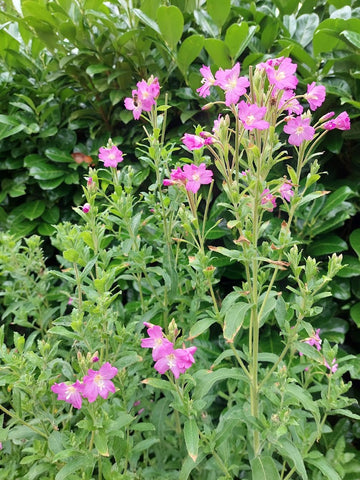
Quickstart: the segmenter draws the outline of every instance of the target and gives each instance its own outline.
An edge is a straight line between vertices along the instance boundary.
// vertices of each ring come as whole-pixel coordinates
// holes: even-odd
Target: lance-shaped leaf
[[[195,463],[196,462],[198,454],[199,436],[199,432],[196,421],[195,419],[190,419],[185,421],[184,426],[184,435],[186,447],[189,455]]]
[[[233,343],[236,335],[240,329],[244,321],[246,313],[247,313],[251,306],[251,304],[243,302],[241,302],[231,306],[227,311],[225,315],[224,326],[224,332],[223,334],[228,343]]]
[[[263,455],[264,456],[259,456],[254,458],[251,462],[252,480],[281,480],[277,469],[275,463],[271,457]]]

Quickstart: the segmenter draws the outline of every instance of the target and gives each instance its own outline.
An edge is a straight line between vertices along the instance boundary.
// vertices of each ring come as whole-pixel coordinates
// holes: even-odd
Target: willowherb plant
[[[322,445],[322,436],[332,431],[327,417],[338,414],[359,419],[348,407],[354,402],[346,394],[350,386],[342,381],[350,357],[328,341],[325,334],[316,325],[316,317],[321,311],[321,300],[330,295],[326,287],[341,268],[341,256],[332,255],[325,267],[309,257],[304,260],[293,227],[302,225],[296,213],[327,192],[315,189],[320,176],[315,150],[329,129],[350,129],[348,113],[324,115],[314,123],[311,115],[325,102],[325,87],[309,84],[306,93],[297,93],[296,64],[289,58],[276,58],[249,69],[249,77],[240,76],[240,65],[213,73],[208,65],[200,69],[203,79],[198,94],[211,100],[203,109],[222,108],[210,130],[198,125],[193,133],[185,133],[181,141],[187,157],[180,157],[176,143],[165,143],[167,102],[159,106],[160,87],[157,78],[139,81],[124,106],[133,112],[134,119],[143,121],[146,138],[139,147],[141,169],[128,165],[125,157],[112,140],[99,151],[100,168],[90,170],[84,190],[84,205],[75,209],[84,222],[77,225],[61,224],[53,243],[62,253],[60,270],[53,272],[69,299],[63,316],[53,319],[35,355],[33,339],[25,344],[25,354],[38,366],[48,365],[40,374],[28,361],[21,370],[18,351],[0,350],[6,369],[7,392],[3,394],[2,410],[11,420],[9,427],[20,424],[33,432],[29,463],[42,459],[42,470],[65,479],[80,471],[83,479],[199,479],[306,480],[310,478],[340,480],[340,467],[331,463]],[[20,392],[25,406],[36,393],[41,399],[37,411],[40,423],[16,400],[10,401],[12,389]],[[0,428],[0,437],[6,453],[15,434]],[[137,192],[150,170],[153,181],[146,191]],[[236,281],[229,286],[228,272],[235,273]],[[99,361],[99,369],[90,368]]]

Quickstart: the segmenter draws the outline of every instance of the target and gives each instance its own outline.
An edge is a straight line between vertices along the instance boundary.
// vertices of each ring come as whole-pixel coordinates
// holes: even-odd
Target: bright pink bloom
[[[249,104],[242,100],[238,105],[238,114],[241,121],[245,129],[251,131],[254,129],[263,130],[269,128],[269,123],[262,118],[266,115],[267,107],[259,107],[255,104]]]
[[[336,128],[340,130],[349,130],[350,128],[350,119],[346,111],[345,111],[340,114],[339,114],[337,118],[335,118]]]
[[[141,348],[152,348],[152,356],[154,361],[157,361],[163,355],[163,351],[166,351],[169,346],[173,347],[173,343],[168,340],[163,334],[162,328],[160,326],[149,324],[145,322],[145,325],[149,327],[147,330],[147,334],[149,335],[149,338],[145,338],[141,340]]]
[[[2,442],[0,442],[0,450],[4,449],[3,448]]]
[[[261,195],[261,205],[267,206],[265,208],[271,213],[276,206],[276,198],[271,194],[269,189],[265,188],[267,189],[264,189]]]
[[[95,363],[99,361],[99,357],[95,355],[95,357],[94,355],[91,359],[92,363]]]
[[[293,90],[297,87],[298,80],[294,74],[296,72],[297,66],[296,64],[293,64],[291,59],[286,57],[286,58],[281,59],[280,63],[267,66],[266,71],[268,77],[269,83],[275,86],[279,90],[284,90],[288,89]]]
[[[63,383],[56,383],[51,386],[51,390],[58,395],[57,400],[63,400],[68,403],[72,405],[77,409],[80,409],[82,405],[81,388],[81,383],[77,380],[74,384],[70,385]]]
[[[176,184],[185,185],[186,181],[186,178],[184,173],[180,167],[176,167],[178,168],[172,170],[171,172],[170,179],[164,179],[163,182],[164,185],[167,186]]]
[[[203,65],[200,69],[200,73],[202,74],[203,78],[201,82],[202,86],[197,89],[197,91],[201,97],[205,98],[206,97],[210,95],[210,87],[214,85],[215,83],[215,79],[211,71],[210,67]]]
[[[73,298],[71,297],[69,297],[67,304],[70,305],[73,303]]]
[[[128,97],[124,99],[125,108],[128,110],[133,111],[133,116],[136,121],[140,118],[142,110],[146,110],[143,107],[141,98],[139,97],[139,93],[137,90],[133,90],[132,93],[132,98]]]
[[[89,203],[85,203],[82,208],[82,210],[84,213],[88,213],[89,212],[91,207]]]
[[[335,373],[336,372],[338,368],[338,364],[336,363],[336,359],[334,358],[331,363],[331,366],[329,365],[325,359],[324,360],[324,365],[329,369],[331,373]]]
[[[315,130],[310,124],[310,118],[303,118],[300,116],[294,118],[290,118],[284,128],[284,132],[290,134],[288,141],[291,145],[299,146],[303,141],[308,140],[312,140],[315,134]]]
[[[303,108],[299,102],[295,97],[295,93],[291,90],[284,90],[280,100],[279,103],[279,109],[283,109],[287,110],[288,114],[290,115],[294,113],[298,115],[301,115],[303,111]]]
[[[193,354],[196,350],[196,347],[192,347],[185,349],[173,349],[173,346],[168,346],[168,348],[163,351],[163,356],[156,361],[154,367],[160,374],[164,374],[166,371],[170,370],[174,374],[175,378],[179,377],[180,373],[185,373],[186,370],[191,367],[195,360],[194,359]]]
[[[205,144],[205,139],[197,135],[196,135],[185,133],[183,137],[182,136],[182,141],[186,147],[190,150],[196,150],[202,148]]]
[[[88,370],[87,375],[85,375],[83,379],[83,383],[81,386],[81,391],[84,397],[91,403],[95,401],[99,395],[105,399],[108,397],[109,392],[115,393],[115,387],[111,379],[117,374],[118,370],[116,367],[112,367],[110,363],[106,362],[105,364],[100,367],[99,371],[95,371],[91,369]]]
[[[307,85],[307,92],[304,96],[304,97],[308,102],[311,110],[314,111],[319,107],[321,106],[325,99],[326,95],[326,90],[324,86],[320,85],[321,86],[316,86],[315,82],[311,82],[313,83]]]
[[[119,163],[123,161],[123,152],[119,150],[116,146],[113,146],[110,148],[101,147],[99,150],[99,159],[104,162],[104,166],[107,167],[111,167],[116,168],[118,164]]]
[[[189,165],[184,165],[183,170],[185,176],[187,180],[186,185],[186,190],[196,193],[199,189],[202,184],[210,184],[212,181],[213,172],[211,170],[207,170],[205,163],[202,163],[198,166],[193,164]]]
[[[336,129],[336,122],[334,120],[330,120],[326,122],[322,125],[322,128],[329,131],[335,129]]]
[[[150,85],[144,80],[141,81],[137,83],[138,91],[138,99],[140,99],[142,106],[142,110],[147,111],[151,111],[152,106],[156,104],[153,94],[155,92],[160,93],[157,91],[156,84],[155,87],[151,85]],[[157,85],[158,87],[158,82]]]
[[[279,191],[282,197],[283,198],[288,202],[290,202],[291,198],[294,194],[293,189],[292,191],[292,186],[291,182],[285,182],[280,186]]]
[[[232,69],[228,69],[224,70],[221,68],[215,73],[216,83],[220,88],[224,90],[225,94],[225,104],[229,106],[237,103],[240,97],[246,93],[246,89],[249,85],[249,80],[245,77],[239,77],[240,71],[240,64],[236,63]]]

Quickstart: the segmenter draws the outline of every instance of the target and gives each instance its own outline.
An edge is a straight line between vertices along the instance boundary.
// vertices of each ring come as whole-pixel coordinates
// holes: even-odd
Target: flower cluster
[[[132,111],[134,119],[138,120],[140,118],[142,111],[151,112],[152,106],[156,104],[156,100],[160,93],[160,88],[158,80],[156,77],[151,76],[148,81],[142,80],[137,83],[137,90],[132,90],[132,98],[125,98],[124,104],[126,109]]]
[[[295,75],[297,67],[290,58],[281,57],[274,59],[270,59],[256,66],[255,76],[259,77],[266,76],[271,94],[271,98],[279,113],[286,111],[289,115],[285,120],[284,132],[290,135],[288,140],[291,145],[300,146],[303,142],[312,140],[315,136],[317,130],[310,125],[310,118],[307,113],[303,114],[303,107],[298,100],[300,96],[307,101],[311,111],[315,111],[324,103],[326,95],[325,87],[314,82],[307,85],[307,92],[302,95],[296,95],[295,90],[299,81]],[[225,94],[225,106],[235,105],[238,116],[245,130],[251,131],[255,129],[264,130],[270,126],[268,111],[268,107],[262,103],[263,98],[256,98],[256,103],[250,103],[250,98],[247,94],[247,88],[250,84],[247,78],[240,76],[240,66],[238,62],[233,68],[224,70],[220,68],[213,76],[210,67],[203,65],[200,71],[203,77],[201,87],[196,90],[204,98],[210,95],[210,88],[216,86],[221,88]],[[344,112],[335,119],[322,124],[321,128],[327,130],[337,128],[341,130],[347,130],[351,127],[348,113]],[[199,141],[192,149],[200,148],[206,144]],[[246,95],[246,100],[239,101],[242,95]],[[268,119],[265,119],[268,114]]]
[[[62,400],[74,406],[74,408],[80,409],[82,405],[82,399],[85,398],[91,403],[95,401],[99,395],[106,400],[110,392],[115,393],[115,387],[111,379],[117,374],[118,370],[116,367],[112,367],[110,363],[106,362],[97,372],[89,368],[87,373],[84,377],[81,383],[78,379],[75,383],[70,385],[63,383],[56,383],[51,386],[51,390],[58,395],[58,400]]]
[[[154,368],[161,374],[163,374],[169,370],[174,374],[175,378],[178,378],[180,374],[185,372],[195,361],[193,355],[197,349],[195,346],[186,348],[174,349],[174,344],[167,339],[164,335],[161,327],[144,321],[144,325],[147,327],[147,334],[150,336],[141,340],[141,348],[152,348],[152,356],[155,363]]]
[[[202,184],[209,184],[213,181],[212,179],[213,173],[211,170],[207,170],[205,163],[202,163],[198,166],[194,164],[188,165],[184,165],[182,168],[178,167],[171,172],[170,179],[166,179],[162,182],[165,186],[174,185],[184,185],[187,191],[190,191],[196,194]]]

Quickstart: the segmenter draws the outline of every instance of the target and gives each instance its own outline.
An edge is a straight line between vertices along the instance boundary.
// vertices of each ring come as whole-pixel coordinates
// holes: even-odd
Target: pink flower
[[[4,449],[3,448],[2,442],[0,442],[0,450]]]
[[[100,367],[99,371],[95,371],[91,369],[88,370],[87,375],[85,375],[83,379],[83,383],[81,386],[81,392],[86,399],[91,403],[95,401],[99,395],[105,399],[108,397],[109,392],[115,393],[115,387],[111,379],[117,374],[118,370],[116,367],[112,367],[110,363],[106,362],[105,364]]]
[[[350,128],[350,119],[346,111],[345,111],[340,114],[339,114],[337,118],[335,118],[336,128],[340,130],[349,130]]]
[[[202,148],[205,144],[205,139],[197,135],[196,135],[185,133],[183,137],[182,136],[182,141],[186,147],[190,150],[196,150]]]
[[[85,203],[82,208],[82,210],[84,213],[88,213],[89,212],[91,207],[89,203]]]
[[[71,297],[69,297],[67,304],[70,305],[73,303],[73,298]]]
[[[292,191],[292,186],[291,182],[285,182],[280,186],[279,191],[283,199],[284,199],[288,202],[290,202],[291,198],[294,194],[293,189]]]
[[[140,118],[143,107],[141,99],[139,97],[139,93],[137,90],[133,90],[132,93],[132,98],[129,97],[125,98],[124,103],[126,109],[132,111],[133,111],[133,116],[136,121]]]
[[[185,185],[186,181],[186,178],[184,173],[180,167],[175,168],[177,169],[172,169],[170,177],[170,179],[164,179],[163,182],[164,185],[167,186],[176,184]]]
[[[115,146],[113,146],[110,148],[101,147],[99,150],[99,159],[104,162],[104,166],[107,167],[111,167],[116,168],[118,164],[119,163],[123,161],[123,153]]]
[[[240,64],[236,63],[232,69],[228,69],[224,70],[221,68],[217,71],[215,75],[216,81],[216,85],[223,89],[225,93],[225,104],[229,106],[237,103],[240,97],[246,93],[246,89],[249,85],[249,80],[245,77],[239,77],[240,71]]]
[[[63,400],[68,403],[72,405],[77,409],[80,409],[82,405],[81,388],[81,384],[78,380],[70,386],[64,383],[56,383],[51,386],[51,390],[58,395],[57,400]]]
[[[283,109],[287,110],[288,114],[290,115],[294,113],[298,115],[301,115],[303,111],[303,107],[301,105],[295,97],[295,93],[291,90],[284,90],[280,100],[279,103],[279,109]]]
[[[196,193],[199,189],[202,184],[210,184],[212,181],[213,172],[211,170],[207,170],[205,163],[202,163],[198,166],[193,164],[189,165],[184,165],[183,170],[185,176],[187,180],[186,185],[186,190]]]
[[[132,90],[132,98],[129,97],[124,99],[125,109],[133,111],[134,119],[138,120],[140,118],[142,111],[151,112],[152,106],[156,104],[156,100],[155,99],[159,96],[160,90],[158,79],[151,76],[148,81],[142,80],[137,83],[138,90]]]
[[[163,351],[163,356],[156,361],[154,367],[160,374],[164,374],[166,371],[170,370],[174,374],[175,378],[179,377],[180,373],[185,373],[186,370],[191,367],[195,360],[194,359],[193,354],[196,350],[196,347],[192,347],[185,349],[173,349],[173,345],[167,347],[167,349]]]
[[[99,361],[99,357],[95,355],[91,358],[91,362],[94,363],[98,362]]]
[[[336,363],[336,359],[334,358],[331,363],[331,366],[329,365],[325,359],[324,360],[324,364],[330,371],[330,373],[334,373],[336,372],[338,368],[338,364]]]
[[[144,324],[150,328],[147,329],[147,333],[149,336],[149,338],[145,338],[141,340],[141,348],[152,348],[152,356],[154,361],[157,361],[163,354],[162,352],[167,350],[168,347],[173,345],[163,334],[162,328],[159,326],[150,324],[146,322]]]
[[[326,122],[322,125],[322,128],[329,131],[335,129],[336,129],[336,122],[334,120],[330,120]]]
[[[307,343],[312,346],[316,346],[317,350],[319,351],[321,350],[321,346],[322,340],[321,340],[319,335],[320,329],[317,329],[313,334],[313,335],[305,340],[305,343]]]
[[[267,107],[259,107],[255,104],[249,104],[242,100],[238,105],[238,113],[239,117],[242,122],[245,129],[251,131],[254,129],[263,130],[269,127],[269,123],[262,118],[266,115]]]
[[[270,212],[272,212],[275,207],[276,209],[276,198],[271,194],[269,189],[265,188],[267,189],[264,189],[261,195],[261,205],[264,205],[266,209]]]
[[[290,134],[288,141],[291,145],[299,146],[303,141],[308,140],[312,140],[315,134],[315,130],[310,124],[310,118],[303,118],[300,116],[294,118],[290,118],[284,128],[284,132]]]
[[[293,90],[297,87],[298,80],[294,74],[296,72],[297,66],[296,64],[293,64],[291,59],[286,57],[282,59],[278,65],[274,64],[274,66],[270,65],[266,70],[268,78],[270,84],[274,85],[278,90],[284,90],[288,89]],[[274,67],[277,66],[277,68]]]
[[[332,118],[335,114],[335,112],[328,112],[328,113],[322,116],[319,120],[320,123],[327,121]]]
[[[324,86],[320,85],[321,86],[316,86],[315,82],[311,82],[313,83],[307,85],[307,92],[304,96],[304,97],[308,102],[311,110],[314,111],[319,107],[321,106],[325,99],[326,95],[326,90]]]
[[[215,79],[211,71],[210,67],[203,65],[200,69],[200,73],[201,73],[203,77],[201,82],[202,86],[197,89],[197,91],[201,97],[205,98],[206,97],[210,95],[210,87],[214,85],[215,83]]]

